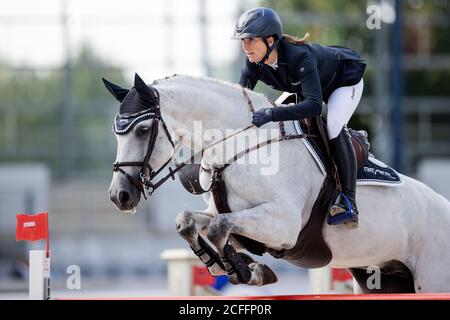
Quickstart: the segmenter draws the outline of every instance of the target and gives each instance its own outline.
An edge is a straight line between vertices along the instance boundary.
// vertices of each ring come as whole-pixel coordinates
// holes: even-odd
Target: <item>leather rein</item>
[[[206,146],[192,156],[187,160],[178,164],[174,168],[168,167],[169,173],[162,177],[158,182],[154,183],[152,181],[170,162],[173,158],[173,154],[156,172],[150,165],[149,160],[154,149],[158,133],[159,123],[161,123],[165,133],[172,147],[175,148],[175,144],[172,139],[166,124],[161,114],[159,100],[159,94],[155,94],[156,90],[150,90],[157,104],[153,107],[148,109],[147,113],[152,120],[152,124],[147,151],[145,156],[142,162],[119,162],[117,161],[113,163],[113,172],[119,172],[126,176],[131,183],[142,193],[146,200],[146,190],[149,196],[170,178],[175,181],[175,174],[184,167],[189,164],[200,152],[203,156],[204,151],[224,141],[253,127],[253,124],[238,130],[227,136]],[[275,138],[270,139],[249,148],[238,153],[221,167],[216,169],[216,173],[220,173],[228,166],[241,157],[251,152],[271,143],[285,140],[307,138],[309,134],[286,134],[283,122],[279,122],[280,130],[280,136]],[[136,166],[141,168],[138,180],[121,168],[129,166]],[[252,102],[245,88],[242,88],[250,112],[255,112]],[[213,181],[206,193],[211,189],[214,184],[217,174],[213,174]]]

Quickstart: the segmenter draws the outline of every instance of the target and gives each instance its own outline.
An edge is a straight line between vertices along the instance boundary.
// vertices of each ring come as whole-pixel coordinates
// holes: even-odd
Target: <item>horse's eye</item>
[[[137,130],[136,135],[137,133],[137,136],[141,137],[146,135],[149,131],[149,128],[147,127],[139,127]]]

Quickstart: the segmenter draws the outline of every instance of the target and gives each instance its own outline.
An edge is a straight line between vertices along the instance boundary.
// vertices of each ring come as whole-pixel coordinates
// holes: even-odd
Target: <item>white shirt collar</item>
[[[277,69],[278,68],[277,57],[275,61],[273,64],[267,64],[270,66],[275,69]]]

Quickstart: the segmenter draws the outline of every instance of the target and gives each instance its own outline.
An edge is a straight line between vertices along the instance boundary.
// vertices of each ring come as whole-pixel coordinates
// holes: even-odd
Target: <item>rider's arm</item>
[[[273,121],[279,121],[294,120],[313,117],[321,114],[322,108],[322,91],[316,61],[313,55],[309,52],[302,53],[302,55],[296,67],[298,76],[300,83],[304,100],[299,103],[292,106],[284,107],[275,107],[272,112],[273,116]]]
[[[256,74],[254,73],[257,71],[255,66],[247,59],[246,58],[246,63],[244,67],[241,69],[241,73],[239,83],[241,86],[251,89],[249,90],[253,90],[256,85],[257,81],[258,83],[258,78]]]

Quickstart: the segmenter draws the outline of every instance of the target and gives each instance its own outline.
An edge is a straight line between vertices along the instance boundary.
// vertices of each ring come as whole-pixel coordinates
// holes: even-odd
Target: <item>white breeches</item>
[[[364,85],[363,79],[361,79],[359,83],[351,86],[341,87],[332,92],[329,98],[328,102],[327,125],[328,136],[330,140],[336,138],[339,134],[344,126],[347,124],[355,110],[361,98]]]

